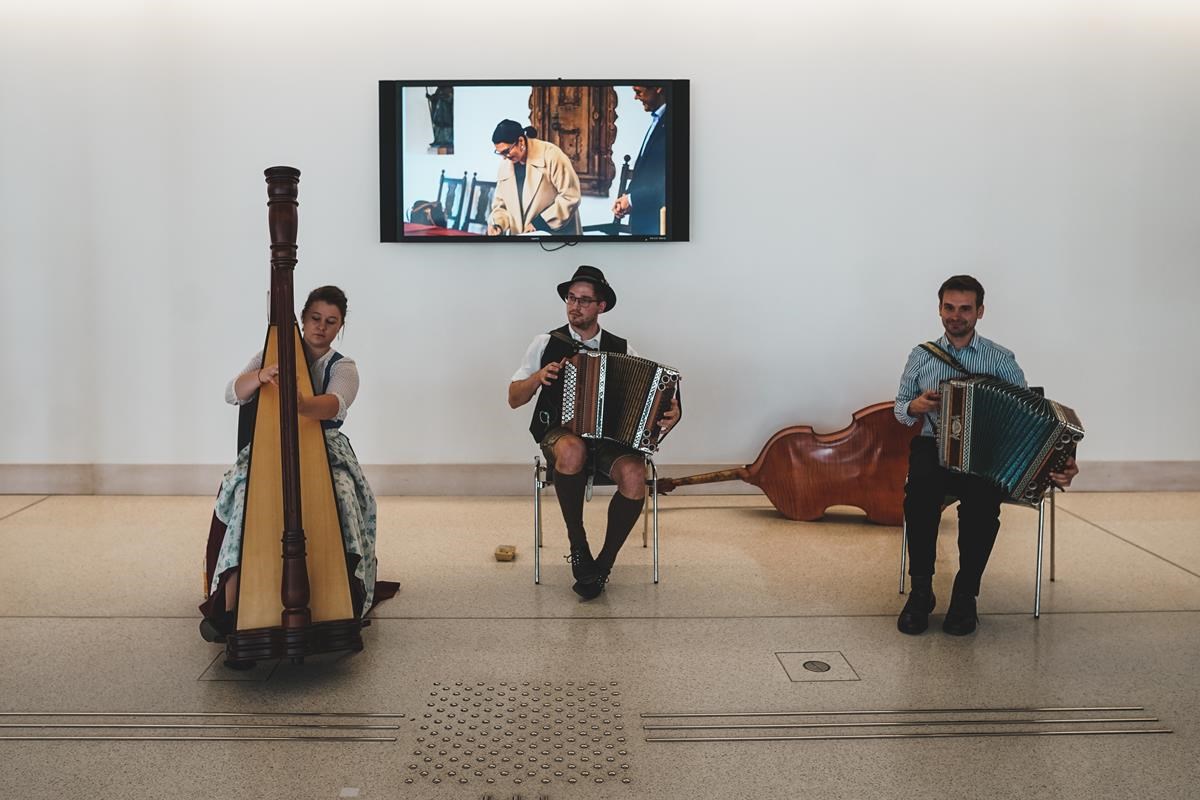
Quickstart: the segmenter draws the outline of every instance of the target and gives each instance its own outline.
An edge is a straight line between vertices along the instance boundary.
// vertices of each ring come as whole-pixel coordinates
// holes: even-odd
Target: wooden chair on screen
[[[582,226],[582,233],[598,232],[614,236],[622,234],[630,234],[631,230],[628,215],[623,219],[615,215],[611,223],[605,223]],[[626,194],[634,171],[630,165],[631,155],[625,155],[620,173],[616,197]]]
[[[437,200],[445,211],[447,228],[458,229],[462,216],[467,189],[467,174],[465,170],[462,178],[447,178],[444,170],[442,170],[438,186]]]
[[[460,229],[469,232],[486,233],[489,216],[496,188],[497,182],[477,179],[477,173],[472,173],[470,188],[467,193],[466,210],[461,222]],[[471,231],[471,225],[477,226],[477,230]]]

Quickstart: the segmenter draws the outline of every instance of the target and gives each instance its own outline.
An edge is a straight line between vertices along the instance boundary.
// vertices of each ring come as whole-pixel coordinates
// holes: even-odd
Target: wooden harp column
[[[260,387],[249,461],[235,632],[227,637],[227,657],[233,660],[261,660],[286,657],[298,661],[313,653],[362,649],[361,622],[355,615],[330,465],[321,422],[298,415],[298,393],[308,397],[315,393],[294,313],[293,276],[297,250],[299,169],[275,166],[266,170],[271,248],[271,310],[262,366],[279,365],[278,386],[267,384]]]

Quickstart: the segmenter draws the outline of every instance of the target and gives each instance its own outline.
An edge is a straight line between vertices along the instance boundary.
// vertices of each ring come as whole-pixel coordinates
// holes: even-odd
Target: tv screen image
[[[380,80],[380,144],[381,242],[641,241],[688,241],[688,158],[689,82],[674,80],[423,81]]]

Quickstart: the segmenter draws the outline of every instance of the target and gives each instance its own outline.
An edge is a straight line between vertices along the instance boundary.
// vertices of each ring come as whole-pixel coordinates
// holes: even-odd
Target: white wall
[[[0,15],[0,262],[5,292],[0,319],[12,374],[0,407],[8,427],[1,463],[219,464],[232,457],[235,413],[221,402],[224,385],[264,337],[268,257],[263,167],[285,163],[302,169],[298,294],[324,281],[343,285],[352,304],[342,350],[359,359],[364,386],[346,427],[364,464],[517,463],[529,458],[528,411],[507,409],[505,384],[532,335],[561,323],[564,311],[552,288],[581,262],[603,266],[621,297],[607,324],[646,355],[679,366],[685,377],[687,417],[664,449],[664,462],[745,462],[777,428],[800,422],[840,428],[854,409],[891,396],[908,350],[938,333],[935,288],[949,273],[974,272],[989,290],[982,332],[1015,350],[1032,382],[1078,410],[1089,431],[1082,456],[1099,460],[1200,460],[1194,302],[1200,294],[1200,10],[1185,2],[781,3],[753,0],[726,12],[690,3],[617,1],[604,5],[605,35],[572,40],[569,30],[602,29],[552,12],[560,38],[528,20],[535,12],[469,0],[443,16],[435,4],[209,2],[28,3]],[[675,244],[583,245],[549,254],[531,246],[398,245],[378,243],[377,80],[393,78],[631,78],[640,73],[692,79],[692,242]],[[608,32],[623,29],[619,50]]]

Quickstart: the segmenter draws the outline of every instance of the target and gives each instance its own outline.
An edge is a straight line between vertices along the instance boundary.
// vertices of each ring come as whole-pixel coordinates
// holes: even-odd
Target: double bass
[[[679,478],[658,478],[657,491],[665,494],[676,487],[740,479],[761,489],[778,511],[791,520],[813,521],[821,518],[828,507],[834,505],[855,506],[865,511],[869,521],[885,525],[901,525],[903,521],[903,488],[907,472],[909,443],[922,430],[920,425],[906,427],[894,418],[892,402],[880,402],[856,411],[849,426],[836,432],[821,434],[808,425],[784,428],[769,439],[754,462],[744,466]]]
[[[297,663],[316,653],[362,649],[361,622],[355,612],[330,463],[320,421],[298,415],[297,392],[311,398],[314,391],[294,310],[293,281],[297,247],[299,169],[283,166],[266,169],[271,256],[270,313],[262,367],[279,364],[278,385],[267,383],[260,387],[253,420],[234,631],[227,636],[226,650],[229,661],[252,661],[286,657]]]

